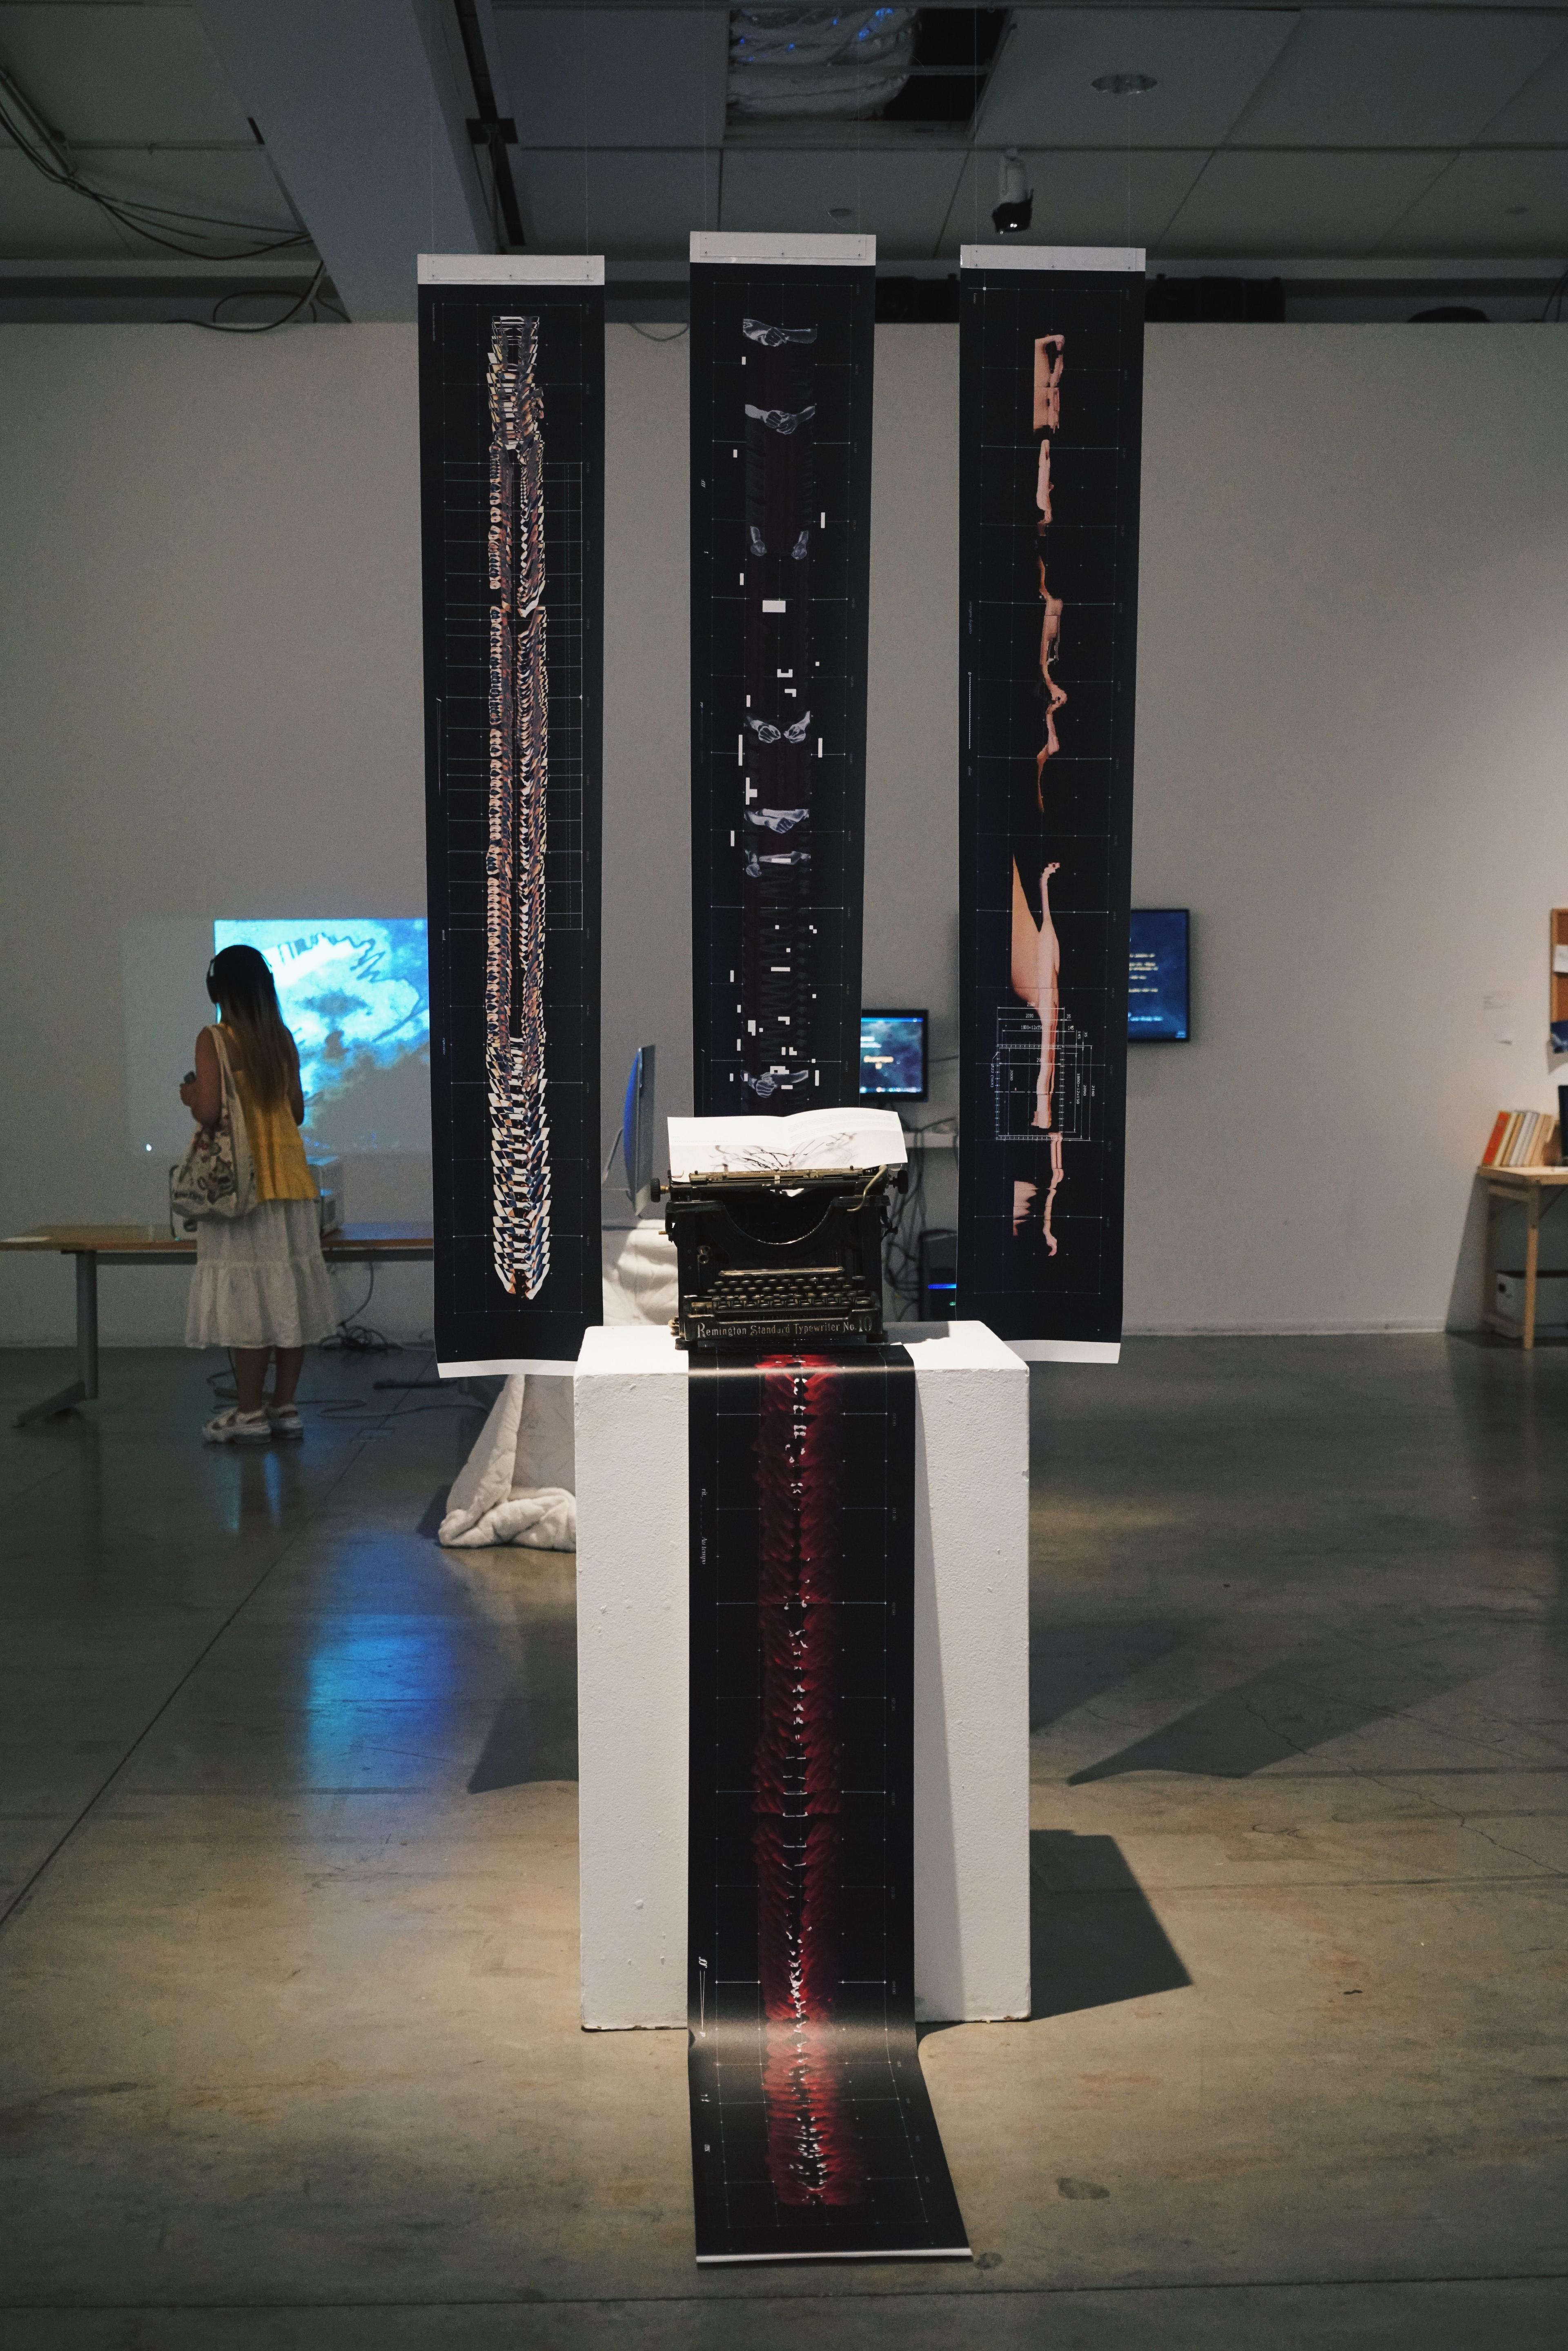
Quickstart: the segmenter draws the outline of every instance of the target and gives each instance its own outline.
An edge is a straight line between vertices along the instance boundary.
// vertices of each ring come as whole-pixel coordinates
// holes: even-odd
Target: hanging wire
[[[267,298],[240,287],[220,298],[210,319],[194,319],[175,322],[191,325],[203,330],[238,335],[267,334],[299,319],[299,313],[309,306],[309,323],[316,323],[316,307],[327,266],[320,262],[307,289],[277,319],[258,322],[225,322],[219,314],[228,304],[240,299]]]
[[[129,233],[181,257],[216,261],[257,258],[311,243],[303,227],[282,232],[276,224],[257,224],[120,196],[87,179],[55,136],[47,134],[43,120],[13,78],[0,69],[0,125],[25,159],[47,182],[89,203]],[[217,252],[210,243],[179,242],[180,224],[193,229],[239,232],[264,240],[237,251]]]
[[[857,102],[855,118],[855,224],[857,234],[863,234],[863,213],[862,161],[865,78],[864,74],[865,54],[862,26],[855,40],[857,65]]]
[[[719,214],[722,202],[722,164],[718,165],[715,172],[716,184],[713,190],[711,221],[709,215],[710,204],[709,186],[710,165],[715,161],[710,112],[710,90],[706,75],[703,78],[703,224],[705,230],[717,231],[720,226]],[[722,142],[724,116],[727,112],[729,68],[728,23],[727,8],[725,18],[724,95],[718,141]],[[716,0],[705,0],[705,15],[711,16]]]

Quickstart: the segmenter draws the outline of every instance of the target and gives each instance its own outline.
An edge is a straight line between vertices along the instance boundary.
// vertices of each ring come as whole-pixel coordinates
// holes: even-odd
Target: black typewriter
[[[795,1169],[693,1175],[668,1183],[665,1228],[677,1253],[678,1311],[673,1327],[678,1345],[875,1345],[883,1343],[882,1245],[892,1188],[907,1183],[905,1167],[852,1170]]]

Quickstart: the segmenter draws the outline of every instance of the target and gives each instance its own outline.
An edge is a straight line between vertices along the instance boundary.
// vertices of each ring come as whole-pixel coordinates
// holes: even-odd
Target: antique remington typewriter
[[[678,1345],[873,1346],[883,1343],[883,1241],[894,1190],[903,1190],[907,1177],[902,1133],[893,1113],[841,1113],[832,1133],[833,1113],[810,1112],[796,1118],[670,1121],[674,1169],[668,1184],[665,1226],[677,1255],[678,1310],[674,1327]],[[887,1155],[872,1165],[755,1165],[758,1157],[784,1160],[831,1142],[833,1158],[862,1158],[869,1146]],[[710,1129],[715,1139],[706,1149],[692,1148],[688,1132]],[[699,1166],[697,1158],[727,1157],[730,1165]],[[789,1131],[827,1125],[825,1136]]]

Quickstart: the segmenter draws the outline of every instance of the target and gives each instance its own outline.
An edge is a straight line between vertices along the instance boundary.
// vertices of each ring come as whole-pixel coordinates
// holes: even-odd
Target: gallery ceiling
[[[604,251],[612,284],[676,285],[692,228],[871,231],[883,269],[942,276],[965,243],[990,241],[1003,155],[1016,150],[1033,201],[1027,242],[1145,245],[1153,272],[1286,271],[1306,282],[1517,285],[1526,304],[1568,264],[1568,5],[1167,5],[961,8],[675,5],[590,0],[565,8],[517,0],[0,0],[0,313],[39,316],[139,315],[182,285],[193,303],[237,287],[288,289],[361,319],[410,316],[415,251],[501,249],[518,241],[530,249]],[[475,144],[474,122],[506,123]]]

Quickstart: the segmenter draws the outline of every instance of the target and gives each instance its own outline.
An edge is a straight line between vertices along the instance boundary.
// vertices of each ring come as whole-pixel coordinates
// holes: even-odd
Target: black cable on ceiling
[[[305,230],[279,233],[273,225],[255,224],[194,213],[117,195],[87,181],[70,158],[66,143],[55,133],[13,76],[0,68],[0,125],[23,156],[47,182],[88,201],[131,234],[180,256],[205,260],[235,260],[260,257],[310,243]],[[239,252],[216,252],[210,244],[176,241],[172,223],[217,231],[240,230],[266,240]]]
[[[327,308],[328,298],[319,294],[327,266],[321,261],[306,290],[278,318],[260,322],[230,322],[221,319],[221,310],[230,303],[242,298],[266,298],[259,290],[237,287],[216,300],[211,319],[191,319],[172,322],[190,325],[207,331],[248,336],[269,333],[298,320],[308,305],[310,322],[315,324],[318,301]],[[344,323],[349,323],[340,308],[333,313]]]

